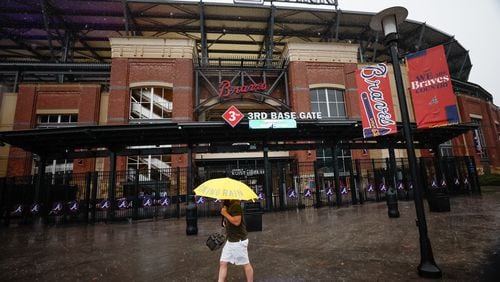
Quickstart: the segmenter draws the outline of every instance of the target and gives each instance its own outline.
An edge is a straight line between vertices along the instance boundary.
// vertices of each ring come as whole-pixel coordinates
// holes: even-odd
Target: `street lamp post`
[[[423,277],[434,278],[441,278],[442,272],[435,262],[430,241],[428,234],[421,191],[422,186],[418,177],[417,168],[417,163],[411,130],[407,104],[403,85],[401,69],[399,64],[398,43],[399,34],[398,33],[398,25],[406,19],[408,12],[406,8],[402,7],[392,7],[381,11],[374,16],[370,22],[370,27],[374,30],[379,31],[383,31],[386,38],[386,44],[389,48],[394,70],[394,76],[396,83],[397,93],[403,125],[403,133],[405,140],[411,176],[414,186],[414,198],[417,220],[417,224],[419,231],[419,236],[421,260],[418,269],[418,274]]]

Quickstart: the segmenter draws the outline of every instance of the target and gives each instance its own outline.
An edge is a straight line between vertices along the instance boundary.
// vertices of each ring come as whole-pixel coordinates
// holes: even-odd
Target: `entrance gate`
[[[46,174],[41,181],[37,176],[0,178],[0,216],[5,226],[11,222],[30,223],[42,218],[45,223],[68,223],[75,222],[90,223],[98,221],[130,220],[178,217],[185,215],[189,178],[193,177],[193,187],[208,179],[219,177],[231,177],[247,183],[260,197],[261,207],[266,207],[265,186],[265,168],[258,162],[237,164],[200,166],[195,170],[195,176],[189,176],[187,168],[179,168],[167,171],[119,171],[113,174],[106,172],[98,172],[82,174]],[[411,200],[413,196],[412,180],[408,176],[408,165],[406,159],[396,159],[395,175],[391,176],[388,159],[355,160],[353,170],[339,173],[338,181],[331,167],[319,167],[313,162],[298,163],[288,160],[271,160],[269,176],[271,188],[272,210],[298,209],[307,207],[334,206],[385,200],[385,190],[395,185],[400,200]],[[432,158],[421,158],[419,162],[424,198],[431,189],[438,188],[450,194],[480,193],[480,189],[475,165],[473,157],[447,157],[438,161]],[[195,198],[199,216],[218,216],[222,204],[212,199]],[[110,178],[114,176],[115,190],[109,190]],[[39,190],[35,188],[40,180]]]

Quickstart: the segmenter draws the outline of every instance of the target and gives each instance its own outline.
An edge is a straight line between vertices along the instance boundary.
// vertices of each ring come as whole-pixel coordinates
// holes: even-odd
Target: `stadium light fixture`
[[[411,176],[414,187],[414,198],[419,234],[420,250],[421,260],[418,269],[418,274],[423,277],[432,278],[440,278],[442,274],[441,270],[437,265],[434,260],[431,244],[428,235],[427,227],[422,197],[422,185],[418,177],[416,157],[411,130],[408,110],[402,78],[401,68],[399,63],[398,44],[399,34],[398,25],[404,22],[408,14],[407,8],[398,6],[391,7],[381,11],[372,17],[370,24],[371,29],[378,31],[383,31],[386,39],[386,45],[389,49],[390,54],[394,71],[394,76],[396,83],[397,93],[403,126],[403,134],[405,139],[408,158]]]

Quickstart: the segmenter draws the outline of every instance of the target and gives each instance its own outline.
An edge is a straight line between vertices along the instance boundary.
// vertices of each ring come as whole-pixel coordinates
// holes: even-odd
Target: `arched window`
[[[172,90],[164,87],[142,87],[131,89],[130,102],[130,113],[129,120],[140,119],[171,119],[173,106],[172,99]]]
[[[310,96],[311,110],[314,112],[321,112],[322,118],[339,119],[347,119],[344,95],[344,90],[340,89],[328,88],[317,88],[310,90]]]
[[[163,121],[172,119],[173,101],[173,96],[172,89],[168,87],[153,87],[142,87],[132,88],[130,94],[130,114],[129,118],[131,122],[136,121],[152,120]],[[171,163],[171,155],[145,155],[143,156],[129,156],[127,159],[127,167],[129,171],[133,171],[137,170],[141,181],[160,180],[164,180],[170,175]],[[144,148],[148,148],[153,146],[140,146]],[[131,148],[139,148],[137,147],[128,147]],[[164,146],[171,146],[169,145],[161,145]]]

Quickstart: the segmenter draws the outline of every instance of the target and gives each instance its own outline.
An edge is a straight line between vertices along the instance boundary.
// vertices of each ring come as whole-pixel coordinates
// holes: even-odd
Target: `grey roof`
[[[13,62],[74,63],[110,63],[110,51],[109,37],[130,36],[143,36],[165,38],[190,38],[196,40],[200,56],[204,42],[202,34],[206,34],[207,55],[211,58],[258,58],[267,56],[280,57],[286,42],[348,42],[360,45],[359,62],[377,62],[389,60],[384,44],[384,35],[370,29],[369,23],[373,13],[344,11],[330,5],[329,9],[315,5],[304,7],[276,7],[272,9],[267,1],[265,6],[237,6],[233,4],[200,3],[195,1],[122,0],[1,0],[0,5],[0,61],[0,83],[13,81],[17,69],[12,67]],[[452,78],[467,82],[472,65],[468,52],[454,37],[421,22],[407,20],[400,25],[400,50],[402,54],[444,44]],[[23,75],[23,79],[50,80],[51,76],[45,72],[33,76]]]

